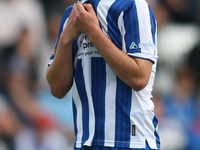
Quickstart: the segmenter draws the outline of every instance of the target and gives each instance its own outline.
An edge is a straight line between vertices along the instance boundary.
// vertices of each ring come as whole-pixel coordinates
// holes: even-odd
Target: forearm
[[[14,103],[25,116],[31,119],[35,119],[33,118],[37,116],[37,115],[41,113],[40,110],[39,105],[37,105],[37,101],[30,91],[29,91],[27,83],[29,83],[28,80],[29,80],[25,74],[21,73],[13,73],[10,78],[8,82],[8,91]],[[32,107],[29,107],[30,106]]]
[[[57,48],[56,54],[54,60],[50,66],[49,67],[47,71],[46,77],[51,89],[51,93],[56,97],[61,98],[65,96],[66,94],[70,89],[72,85],[73,79],[73,73],[72,54],[72,43],[70,42],[63,42],[63,38],[62,40],[61,38]]]
[[[91,35],[89,35],[90,40],[91,40],[100,53],[107,63],[116,74],[119,78],[135,90],[140,90],[144,88],[144,87],[148,82],[151,70],[152,64],[151,62],[145,62],[148,60],[135,59],[134,57],[134,59],[130,57],[125,53],[114,45],[111,40],[108,39],[101,30],[97,29],[94,33],[94,30]]]

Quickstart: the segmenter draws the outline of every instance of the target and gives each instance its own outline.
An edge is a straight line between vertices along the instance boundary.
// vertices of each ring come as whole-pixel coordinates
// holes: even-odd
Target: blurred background
[[[71,93],[61,100],[56,99],[50,94],[49,87],[45,78],[46,69],[57,37],[60,22],[63,14],[66,8],[75,2],[75,0],[0,0],[0,150],[72,150],[74,138],[71,102]],[[156,115],[159,120],[159,132],[161,140],[161,150],[200,150],[200,49],[200,0],[147,0],[152,8],[157,19],[158,27],[158,47],[159,55],[157,71],[152,101],[153,100],[155,104],[155,111]]]

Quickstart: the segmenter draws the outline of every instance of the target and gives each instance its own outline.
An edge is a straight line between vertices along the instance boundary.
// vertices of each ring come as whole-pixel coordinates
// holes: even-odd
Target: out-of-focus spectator
[[[159,132],[161,137],[162,149],[165,150],[191,150],[186,148],[188,147],[186,146],[190,145],[190,137],[188,133],[191,133],[190,130],[191,127],[198,118],[198,99],[195,94],[195,92],[196,74],[186,67],[179,67],[177,70],[174,90],[165,97],[161,96],[160,101],[156,101],[154,105],[158,105],[160,102],[163,109],[157,112],[157,114],[163,114],[161,115],[157,115],[161,117],[159,117],[160,124],[159,128]]]
[[[38,122],[36,130],[32,130],[35,129],[30,127],[24,126],[24,125],[17,116],[16,114],[6,101],[6,100],[1,94],[0,99],[0,149],[3,150],[24,150],[22,149],[31,150],[48,150],[46,149],[57,150],[57,149],[64,150],[71,149],[71,144],[61,130],[60,130],[55,126],[51,124],[48,120],[44,118]]]
[[[195,87],[196,79],[196,74],[189,69],[181,68],[181,67],[177,69],[176,82],[175,86],[174,93],[173,93],[165,98],[166,106],[166,115],[171,118],[178,121],[179,122],[183,125],[184,129],[188,129],[188,128],[195,119],[197,119],[198,115],[198,109],[197,104],[198,100],[195,94]]]
[[[9,107],[7,103],[6,104],[5,99],[1,94],[0,96],[0,142],[0,148],[1,146],[3,150],[10,150],[8,149],[14,150],[14,137],[17,132],[19,128],[19,123],[13,111]]]
[[[31,49],[32,48],[30,42],[30,34],[29,32],[26,28],[21,31],[21,35],[17,44],[13,47],[13,51],[7,63],[8,80],[5,84],[6,92],[7,95],[10,100],[11,105],[14,105],[19,112],[26,118],[28,122],[32,122],[36,121],[37,123],[38,118],[43,118],[46,114],[45,110],[42,109],[39,104],[34,94],[36,92],[37,88],[37,71],[35,59],[35,56]]]
[[[44,7],[46,18],[49,18],[49,16],[59,13],[63,14],[66,8],[70,5],[71,5],[77,1],[78,0],[40,0]]]
[[[196,85],[197,91],[196,91],[199,96],[198,91],[199,93],[200,83],[200,42],[198,45],[194,47],[190,52],[189,50],[186,60],[188,64],[188,67],[197,74],[197,80]]]
[[[54,7],[59,7],[58,5],[62,4],[62,6],[58,11],[53,9],[48,12],[46,12],[47,18],[46,17],[47,29],[47,37],[44,41],[38,56],[38,60],[37,60],[40,65],[39,69],[40,89],[37,94],[37,98],[39,99],[40,103],[43,107],[51,112],[56,117],[61,129],[64,134],[65,132],[65,138],[72,142],[74,141],[73,123],[72,108],[72,98],[71,94],[66,95],[62,100],[58,100],[50,94],[49,89],[49,87],[46,80],[46,74],[47,64],[49,63],[49,59],[51,55],[54,48],[56,39],[57,39],[58,31],[60,26],[60,22],[62,18],[64,12],[67,6],[66,6],[64,10],[62,10],[62,7],[69,4],[73,4],[75,1],[73,0],[72,1],[68,1],[64,5],[64,1],[55,1],[51,3],[56,3],[58,4]],[[47,6],[43,5],[48,8],[51,2],[50,2]],[[47,1],[44,0],[43,3],[45,4]],[[71,142],[69,145],[72,144]]]
[[[37,101],[33,98],[33,94],[34,85],[36,85],[36,77],[37,71],[35,59],[41,40],[44,36],[44,19],[42,10],[41,6],[37,1],[31,0],[28,1],[24,0],[11,0],[7,1],[0,1],[0,26],[1,24],[0,33],[0,41],[1,53],[3,58],[1,61],[1,72],[3,72],[3,77],[1,80],[1,89],[6,96],[26,115],[29,117],[37,114],[40,111],[32,112],[37,107],[35,103]],[[26,106],[32,106],[29,108]]]
[[[197,23],[198,21],[198,1],[196,0],[160,0],[160,1],[165,7],[170,15],[171,20],[172,22],[185,23]]]
[[[194,47],[194,48],[189,51],[187,56],[186,58],[186,62],[188,66],[192,71],[196,73],[197,77],[197,80],[195,86],[195,93],[198,98],[198,104],[197,102],[198,112],[198,118],[193,122],[192,123],[189,129],[188,134],[189,143],[188,144],[187,150],[199,150],[200,148],[200,114],[200,42],[199,44]]]
[[[8,1],[0,1],[0,58],[0,91],[5,98],[7,109],[6,113],[0,112],[1,119],[0,120],[0,140],[5,150],[43,150],[50,149],[55,150],[59,149],[63,150],[71,148],[71,144],[69,139],[74,137],[63,130],[62,127],[50,110],[45,109],[41,104],[37,96],[38,90],[40,90],[40,82],[38,82],[39,75],[40,67],[38,60],[44,58],[37,58],[40,54],[38,50],[41,50],[44,41],[46,37],[45,21],[42,7],[38,1],[32,0],[10,0]]]
[[[0,100],[0,150],[43,150],[50,149],[55,150],[59,149],[64,150],[71,150],[74,140],[72,119],[71,94],[67,95],[63,100],[58,100],[50,95],[45,76],[47,65],[53,49],[57,35],[61,18],[67,6],[72,4],[78,0],[0,0]],[[156,106],[155,112],[159,121],[159,130],[161,138],[161,144],[162,150],[200,150],[200,132],[199,91],[200,87],[200,45],[196,43],[199,41],[199,29],[200,19],[199,15],[200,1],[196,0],[147,0],[155,13],[158,25],[158,40],[159,54],[157,76],[154,82],[159,83],[159,87],[155,86],[155,92],[153,100]],[[186,55],[189,70],[179,70],[179,64],[182,64]],[[178,74],[174,73],[178,71]]]
[[[48,16],[56,13],[61,13],[65,10],[65,6],[63,5],[62,0],[40,0],[40,1],[43,6],[46,18],[48,18]]]
[[[159,0],[147,0],[147,1],[151,7],[155,15],[157,22],[158,28],[159,28],[167,24],[171,21],[170,15],[166,7],[161,3],[160,2]]]
[[[21,33],[21,27],[26,27],[29,31],[31,35],[31,38],[30,43],[33,50],[36,51],[45,34],[45,23],[43,11],[41,4],[34,0],[1,0],[0,3],[0,47],[9,45],[15,43],[18,39],[18,38]]]
[[[199,145],[200,141],[200,119],[199,119],[192,123],[191,127],[190,125],[190,128],[188,132],[188,139],[189,141],[187,146],[187,150],[199,150],[200,148],[200,143]]]
[[[49,87],[46,80],[46,74],[47,64],[49,63],[49,59],[51,55],[54,48],[56,39],[57,39],[57,35],[59,30],[60,22],[62,18],[62,13],[56,12],[58,13],[50,14],[49,15],[46,21],[46,29],[47,33],[46,38],[43,39],[43,43],[40,48],[41,49],[38,53],[37,57],[37,61],[39,65],[38,70],[39,81],[41,90],[44,90],[45,88],[49,88]]]

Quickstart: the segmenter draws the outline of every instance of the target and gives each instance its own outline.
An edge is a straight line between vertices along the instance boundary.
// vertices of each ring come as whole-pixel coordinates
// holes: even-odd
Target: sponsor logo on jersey
[[[91,42],[87,36],[87,35],[84,34],[83,36],[83,40],[81,41],[80,42],[80,47],[84,47],[83,48],[85,51],[88,47],[89,48],[95,47],[93,43]]]
[[[80,46],[79,44],[80,48],[82,45],[82,41],[80,41]]]
[[[147,43],[139,43],[138,45],[134,43],[136,42],[132,42],[130,46],[130,49],[136,49],[140,48],[147,47],[155,48],[155,44],[150,42],[150,41]]]
[[[82,36],[83,39],[79,42],[80,46],[80,49],[77,54],[79,60],[80,59],[83,57],[88,57],[86,56],[95,57],[101,57],[100,53],[99,52],[95,47],[95,45],[91,42],[87,36],[88,35],[83,34],[83,38]]]
[[[131,49],[138,49],[138,46],[134,43],[136,42],[132,42],[130,48]]]
[[[54,56],[56,52],[56,49],[54,49],[52,53],[52,56]]]
[[[138,44],[139,48],[146,47],[148,47],[155,48],[155,44],[150,42],[150,41],[147,43],[140,43]]]

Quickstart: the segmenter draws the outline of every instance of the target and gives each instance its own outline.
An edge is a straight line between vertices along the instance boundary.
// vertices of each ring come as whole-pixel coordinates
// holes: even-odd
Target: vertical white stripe
[[[157,42],[157,20],[156,22],[156,26],[155,39],[155,45],[156,47],[155,51],[155,55],[158,59],[158,55]],[[155,62],[152,67],[152,72],[153,76],[152,74],[153,78],[153,83],[154,81],[156,70],[157,64],[157,60],[156,58]],[[152,88],[153,90],[153,85]]]
[[[77,111],[77,116],[76,121],[77,125],[76,123],[77,128],[77,132],[76,139],[77,137],[76,146],[78,148],[82,147],[81,146],[81,144],[83,132],[82,116],[82,105],[77,89],[75,81],[74,82],[72,89],[72,92],[73,98]]]
[[[89,116],[89,136],[88,140],[84,143],[84,145],[91,146],[95,131],[95,118],[93,102],[92,97],[91,88],[92,90],[91,83],[91,57],[83,57],[82,59],[83,73],[85,84],[86,92],[88,100]]]
[[[106,18],[108,14],[107,14],[109,9],[116,0],[101,0],[98,5],[97,10],[97,16],[102,26],[102,29],[103,31],[106,35],[107,36],[109,37],[108,33],[107,22]]]
[[[115,125],[116,107],[115,109],[116,101],[115,103],[116,97],[116,76],[115,74],[107,64],[106,66],[106,84],[105,103],[105,140],[104,146],[109,146],[113,147],[114,146],[115,136]],[[101,0],[97,8],[97,16],[102,26],[104,33],[109,37],[108,33],[107,20],[106,20],[108,13],[109,8],[110,8],[115,1],[116,0]]]
[[[135,0],[136,7],[138,16],[139,29],[140,39],[140,43],[153,43],[152,35],[151,30],[151,25],[150,14],[148,4],[145,0]],[[154,49],[153,49],[150,47],[145,47],[145,49],[143,48],[141,48],[141,51],[145,53],[153,54],[154,56]]]
[[[63,26],[63,30],[64,30],[67,24],[68,20],[68,18],[67,18]]]
[[[88,0],[80,0],[81,3],[83,3],[87,1]]]
[[[126,48],[125,37],[126,32],[124,24],[123,15],[124,17],[124,12],[121,12],[120,16],[119,14],[118,23],[118,27],[120,31],[122,38],[122,51],[126,53],[127,52]]]
[[[156,57],[158,55],[157,44],[157,20],[156,22],[156,26],[155,39],[156,52],[155,53]]]
[[[116,75],[107,64],[106,66],[106,74],[107,72],[106,81],[106,86],[105,101],[105,141],[104,145],[113,147],[114,146],[115,136],[115,130],[116,112],[116,86],[117,84],[116,79],[117,79]]]
[[[82,33],[78,38],[76,45],[77,44],[78,45],[78,49],[77,53],[75,57],[74,63],[74,67],[76,70],[76,67],[78,56],[77,54],[81,51],[81,41],[83,41],[83,38],[84,34]]]
[[[131,109],[130,116],[131,126],[134,125],[135,125],[135,136],[132,135],[132,132],[130,132],[130,148],[145,148],[145,116],[145,112],[143,106],[143,102],[140,96],[140,92],[135,92],[137,91],[132,90],[132,98]],[[131,128],[132,130],[132,127]]]

